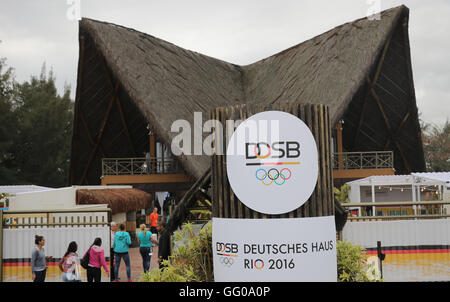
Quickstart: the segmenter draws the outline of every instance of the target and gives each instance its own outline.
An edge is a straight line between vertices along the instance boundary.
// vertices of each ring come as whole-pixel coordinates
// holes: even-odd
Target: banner
[[[216,282],[337,282],[336,236],[334,216],[322,217],[278,219],[245,219],[213,218],[213,251],[214,277]]]

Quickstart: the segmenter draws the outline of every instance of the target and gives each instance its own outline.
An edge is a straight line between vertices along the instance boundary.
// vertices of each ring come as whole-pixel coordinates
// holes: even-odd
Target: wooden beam
[[[403,162],[408,172],[411,172],[411,168],[407,159],[403,152],[402,148],[401,147],[395,138],[388,118],[384,110],[380,100],[375,91],[373,88],[370,88],[371,94],[372,96],[375,100],[381,113],[388,131],[389,135],[390,136],[392,141],[395,145],[397,148],[399,152]],[[370,80],[368,77],[367,80],[370,86]]]
[[[150,165],[151,163],[151,169],[152,171],[156,171],[157,167],[157,161],[153,159],[157,158],[156,157],[156,140],[153,129],[151,129],[149,130],[151,134],[149,136],[149,152],[152,159]]]
[[[135,157],[139,156],[137,155],[134,147],[133,142],[130,135],[127,125],[123,112],[120,100],[117,96],[116,99],[117,106],[119,110],[120,115],[123,127],[125,131],[125,133],[128,139],[131,150]]]
[[[122,108],[120,100],[117,94],[116,97],[116,102],[119,112],[124,130],[129,142],[129,145],[134,156],[136,157],[139,155],[137,155],[130,135]],[[114,86],[111,75],[107,68],[105,58],[103,58],[102,61],[103,68],[106,75],[111,88],[114,92]]]
[[[208,169],[194,184],[184,195],[174,210],[164,231],[170,233],[174,231],[184,222],[189,209],[197,200],[196,196],[198,191],[207,190],[211,183],[211,169]]]
[[[102,185],[119,184],[123,184],[156,183],[179,183],[192,182],[193,180],[191,177],[185,174],[144,174],[140,175],[103,175],[101,183]]]
[[[375,175],[394,175],[396,170],[392,169],[353,169],[351,170],[333,170],[333,179],[346,179],[359,178],[363,178]]]
[[[79,115],[81,120],[88,138],[91,144],[92,147],[93,145],[94,147],[95,143],[90,133],[86,120],[85,120],[83,112],[82,112],[80,108]],[[103,148],[102,149],[101,145],[99,145],[99,149],[102,154],[103,157],[106,157]]]
[[[338,160],[339,168],[342,169],[343,169],[343,159],[342,155],[343,151],[342,132],[342,123],[343,122],[339,121],[336,126],[337,138],[337,144]]]
[[[90,155],[88,162],[85,168],[80,181],[80,184],[82,184],[86,177],[88,171],[91,165],[93,159],[95,155],[100,142],[102,138],[105,127],[109,118],[110,114],[114,101],[115,98],[119,89],[119,82],[117,82],[114,90],[114,94],[109,103],[106,113],[99,131],[96,140],[94,147],[91,152]]]
[[[395,132],[395,136],[397,137],[401,130],[404,125],[408,119],[410,115],[411,111],[408,111],[402,120],[401,124],[399,126]],[[387,150],[386,149],[388,146],[390,141],[390,137],[388,137],[384,146],[383,150]]]
[[[366,96],[364,100],[362,109],[360,115],[358,124],[357,128],[353,142],[353,148],[357,147],[356,146],[357,141],[359,137],[360,131],[363,123],[366,105],[368,101],[370,94],[370,89],[374,87],[378,80],[382,67],[384,63],[385,57],[391,43],[394,32],[392,32],[384,46],[380,59],[378,62],[376,70],[374,77],[372,81],[370,79],[368,75],[367,78],[371,84],[369,84],[368,90]]]

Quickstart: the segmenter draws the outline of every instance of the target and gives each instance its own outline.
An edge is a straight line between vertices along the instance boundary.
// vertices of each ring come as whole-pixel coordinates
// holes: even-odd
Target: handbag
[[[89,264],[90,256],[90,251],[92,247],[93,246],[91,246],[83,257],[80,262],[80,265],[85,269],[87,269]]]

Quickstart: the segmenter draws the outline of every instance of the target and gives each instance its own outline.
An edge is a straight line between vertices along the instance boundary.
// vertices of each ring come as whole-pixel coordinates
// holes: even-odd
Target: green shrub
[[[359,246],[350,243],[346,241],[338,241],[337,246],[337,257],[338,279],[339,282],[365,282],[369,281],[366,275],[366,254],[364,249]]]
[[[175,240],[182,244],[174,252],[168,261],[164,261],[167,266],[164,270],[155,269],[142,275],[140,281],[145,282],[214,282],[213,271],[212,244],[212,228],[211,221],[203,227],[197,236],[194,232],[191,224],[186,224],[180,232],[176,233]],[[345,241],[337,241],[337,260],[338,282],[365,282],[370,281],[366,275],[366,254],[363,248]]]
[[[194,232],[191,224],[186,224],[181,231],[175,234],[175,240],[179,246],[174,252],[172,256],[164,263],[168,266],[163,270],[156,269],[142,275],[140,281],[145,282],[213,282],[213,276],[212,241],[212,225],[209,221],[201,230],[197,236]]]

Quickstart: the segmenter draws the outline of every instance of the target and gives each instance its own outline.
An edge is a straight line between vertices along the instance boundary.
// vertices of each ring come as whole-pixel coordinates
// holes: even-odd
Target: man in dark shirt
[[[166,227],[166,221],[162,219],[158,225],[158,231],[160,235],[159,239],[158,250],[158,260],[160,270],[165,268],[161,261],[168,260],[171,251],[170,250],[170,233],[165,229]]]

